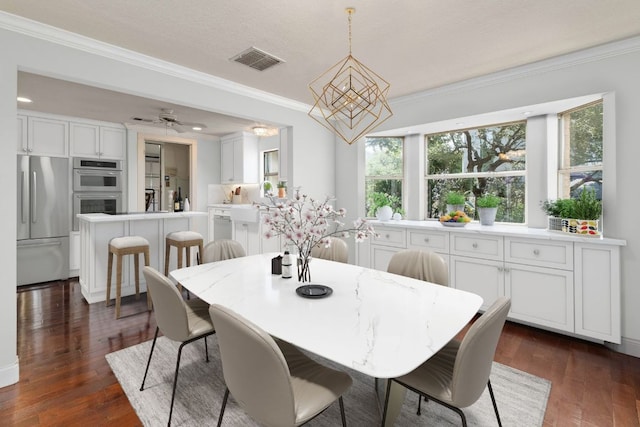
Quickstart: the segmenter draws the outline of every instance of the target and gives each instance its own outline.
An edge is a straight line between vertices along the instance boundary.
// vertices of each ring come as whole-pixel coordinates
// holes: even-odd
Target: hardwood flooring
[[[115,320],[114,306],[107,307],[102,303],[88,305],[82,297],[77,279],[20,288],[18,295],[18,351],[20,359],[20,383],[0,389],[0,426],[138,426],[140,422],[104,358],[107,353],[152,339],[156,324],[153,315],[147,312],[145,295],[137,302],[133,296],[123,299],[121,319]],[[603,346],[512,323],[507,321],[496,354],[496,361],[553,381],[544,426],[640,426],[640,359],[610,351]]]

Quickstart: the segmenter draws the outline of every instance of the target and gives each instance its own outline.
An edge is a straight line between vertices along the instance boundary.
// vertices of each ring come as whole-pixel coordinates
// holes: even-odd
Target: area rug
[[[150,341],[106,355],[107,360],[143,425],[151,427],[166,425],[168,417],[174,371],[179,344],[161,336],[157,342],[144,391],[139,390],[151,345]],[[202,427],[216,424],[225,388],[215,335],[208,338],[210,362],[206,363],[204,356],[204,343],[200,341],[184,346],[172,421],[172,425]],[[542,425],[551,386],[549,381],[494,362],[491,379],[503,426],[532,427]],[[351,388],[344,398],[348,426],[380,426],[380,412],[372,378],[325,361],[321,362],[346,370],[354,380]],[[416,415],[417,395],[408,391],[402,410],[396,422],[395,426],[461,426],[459,416],[451,411],[431,402],[422,405],[422,415]],[[481,427],[498,425],[488,392],[486,391],[476,404],[464,409],[469,425]],[[230,397],[223,420],[223,426],[257,426]],[[338,405],[334,404],[307,425],[311,427],[321,426],[332,427],[341,425]]]

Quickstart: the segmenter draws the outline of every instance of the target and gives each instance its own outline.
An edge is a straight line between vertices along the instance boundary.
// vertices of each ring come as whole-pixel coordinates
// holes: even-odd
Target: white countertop
[[[149,220],[163,219],[180,218],[185,218],[201,216],[207,216],[206,212],[189,211],[187,212],[147,212],[112,215],[102,213],[88,214],[78,214],[77,216],[79,220],[93,223],[120,222],[126,221]]]
[[[375,227],[392,227],[443,231],[459,233],[473,233],[492,234],[506,236],[534,238],[549,240],[560,240],[577,242],[596,243],[601,243],[620,246],[626,246],[626,240],[601,237],[591,237],[557,231],[550,231],[545,229],[531,228],[521,225],[497,224],[490,226],[483,226],[476,222],[472,222],[463,227],[448,227],[443,225],[437,220],[428,221],[410,220],[391,220],[387,221],[373,220],[367,221]]]

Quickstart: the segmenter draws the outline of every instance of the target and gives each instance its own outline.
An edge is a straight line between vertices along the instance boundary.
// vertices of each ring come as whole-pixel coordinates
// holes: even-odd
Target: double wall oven
[[[79,230],[79,222],[76,214],[98,213],[115,214],[122,211],[122,190],[123,186],[122,169],[122,164],[120,160],[73,158],[73,230]]]

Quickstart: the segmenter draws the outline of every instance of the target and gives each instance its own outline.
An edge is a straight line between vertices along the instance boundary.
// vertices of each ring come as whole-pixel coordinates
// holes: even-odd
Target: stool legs
[[[116,281],[116,319],[120,318],[121,296],[122,272],[122,255],[118,254],[116,258],[117,258]]]
[[[107,281],[106,285],[107,285],[106,297],[105,306],[109,306],[110,302],[111,280],[112,275],[113,253],[109,250],[108,257],[108,266],[107,277]]]
[[[115,303],[116,319],[120,318],[121,308],[121,296],[123,269],[123,257],[127,255],[133,255],[134,259],[136,299],[140,299],[140,268],[139,255],[143,254],[145,266],[149,266],[150,258],[148,245],[128,248],[109,248],[107,272],[106,306],[110,306],[111,294],[111,287],[113,268],[114,254],[116,258],[116,290]],[[152,310],[152,303],[148,289],[147,301],[148,311]]]
[[[170,250],[171,246],[169,242],[167,240],[165,247],[165,256],[164,275],[167,276],[168,276],[169,268]]]
[[[139,276],[139,255],[141,254],[134,254],[134,261],[135,275],[135,279],[136,299],[138,300],[140,299],[140,295]]]
[[[150,290],[151,289],[147,288],[147,301],[148,311],[152,311],[152,300],[150,294]],[[145,266],[149,266],[149,257],[150,259],[149,251],[147,248],[144,252],[144,260]],[[137,268],[136,269],[136,274],[139,274]]]

